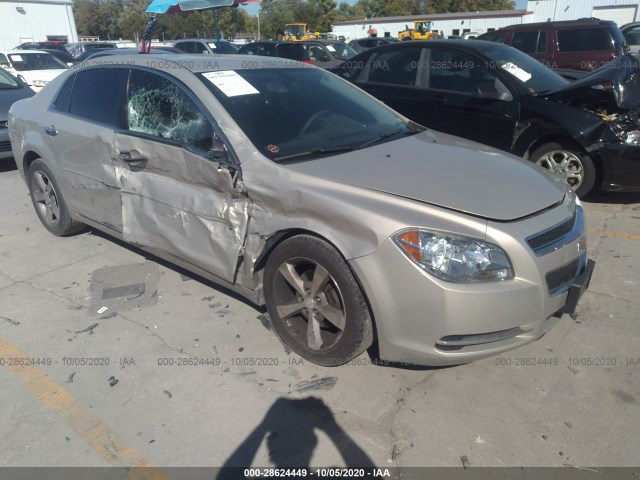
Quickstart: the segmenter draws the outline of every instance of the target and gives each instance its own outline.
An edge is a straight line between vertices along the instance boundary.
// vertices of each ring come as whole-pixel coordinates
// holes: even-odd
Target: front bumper
[[[376,323],[380,359],[385,361],[423,365],[452,365],[465,363],[503,352],[534,341],[542,336],[558,323],[562,313],[573,313],[578,300],[588,286],[594,262],[587,261],[583,236],[579,237],[555,250],[537,257],[524,241],[526,231],[533,233],[543,230],[540,225],[554,224],[559,219],[557,210],[526,221],[497,225],[494,234],[489,224],[488,239],[505,247],[512,261],[516,278],[502,282],[463,284],[442,281],[430,275],[409,260],[391,240],[387,240],[374,254],[349,261],[366,292]],[[575,265],[572,275],[564,284],[566,288],[550,290],[549,277],[569,265]],[[501,242],[494,236],[502,236]]]
[[[603,175],[603,180],[601,186],[602,190],[611,191],[640,192],[640,145],[632,145],[622,142],[608,144],[598,151],[598,153],[602,161]]]
[[[9,137],[9,133],[8,129],[4,124],[0,124],[0,159],[11,158],[13,155]]]

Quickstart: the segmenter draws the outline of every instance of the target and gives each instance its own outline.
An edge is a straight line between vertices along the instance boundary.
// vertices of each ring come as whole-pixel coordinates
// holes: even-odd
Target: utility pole
[[[261,38],[260,27],[260,13],[258,10],[257,14],[257,18],[258,32],[258,40],[262,39]]]

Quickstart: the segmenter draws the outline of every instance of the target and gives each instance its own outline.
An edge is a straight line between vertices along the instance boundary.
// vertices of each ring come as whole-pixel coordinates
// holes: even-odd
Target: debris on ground
[[[464,455],[460,457],[463,467],[465,470],[470,467],[470,464],[466,455]]]
[[[108,380],[110,388],[111,387],[112,387],[119,383],[119,380],[117,379],[113,376],[110,376]]]
[[[75,372],[74,372],[69,376],[68,380],[65,381],[65,383],[73,383],[75,374],[77,373]]]
[[[13,320],[7,317],[1,316],[0,315],[0,319],[5,320],[15,326],[19,326],[20,324],[20,322],[15,320]]]
[[[124,310],[132,310],[139,309],[154,305],[158,303],[157,288],[159,276],[158,264],[152,262],[140,263],[110,267],[106,267],[95,270],[91,275],[90,284],[90,311],[100,315],[108,311],[114,314]]]
[[[170,400],[172,397],[172,396],[171,392],[167,390],[163,390],[163,393],[167,395]]]
[[[301,393],[316,390],[331,390],[335,385],[337,381],[337,377],[324,377],[319,379],[310,381],[302,381],[298,383],[294,387],[296,392]]]

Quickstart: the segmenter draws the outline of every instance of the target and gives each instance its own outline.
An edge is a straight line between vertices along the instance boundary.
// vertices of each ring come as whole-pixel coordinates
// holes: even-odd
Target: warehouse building
[[[397,37],[398,33],[408,26],[412,28],[413,22],[417,20],[432,20],[432,29],[447,37],[452,36],[460,36],[468,32],[483,33],[513,24],[568,20],[591,17],[615,21],[619,25],[640,20],[639,4],[638,0],[529,0],[525,10],[512,10],[473,12],[447,13],[415,16],[385,17],[335,22],[332,32],[348,40],[368,36],[368,32],[374,32],[379,36]]]
[[[0,50],[11,49],[25,42],[37,42],[51,40],[58,40],[66,42],[77,42],[78,38],[72,8],[73,0],[26,0],[14,1],[0,0]]]

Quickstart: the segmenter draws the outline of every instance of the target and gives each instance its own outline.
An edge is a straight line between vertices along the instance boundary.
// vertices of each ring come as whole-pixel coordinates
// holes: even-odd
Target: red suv
[[[551,68],[585,70],[589,71],[598,68],[614,58],[628,52],[629,48],[621,32],[615,22],[592,18],[572,21],[562,21],[512,25],[501,29],[483,34],[478,39],[491,41],[510,45],[532,56]]]

